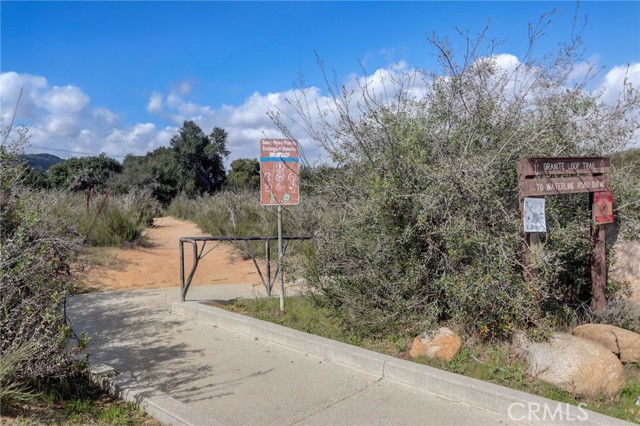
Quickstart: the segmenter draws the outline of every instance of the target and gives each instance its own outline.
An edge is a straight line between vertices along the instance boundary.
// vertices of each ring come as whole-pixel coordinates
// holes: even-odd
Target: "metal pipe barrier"
[[[184,303],[189,288],[198,265],[199,261],[224,241],[266,241],[265,245],[267,269],[267,279],[270,280],[270,240],[278,240],[278,236],[248,236],[244,237],[222,236],[215,236],[211,237],[203,236],[201,237],[184,237],[180,238],[180,279],[181,299]],[[192,245],[193,255],[192,267],[185,280],[184,243],[188,243]],[[308,240],[313,238],[310,236],[283,236],[282,239],[286,241],[295,240]],[[218,243],[206,252],[204,251],[208,241],[217,241]],[[203,242],[202,247],[198,249],[198,242]]]

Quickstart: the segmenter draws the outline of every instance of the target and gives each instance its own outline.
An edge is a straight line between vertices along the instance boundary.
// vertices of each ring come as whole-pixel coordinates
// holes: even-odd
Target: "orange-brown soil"
[[[86,285],[105,290],[144,289],[174,287],[180,286],[179,269],[179,238],[184,237],[193,237],[206,235],[194,223],[170,217],[162,217],[154,220],[154,226],[145,230],[149,240],[149,247],[125,248],[103,248],[92,250],[93,265],[86,272],[82,273],[82,279]],[[252,260],[244,259],[240,251],[231,244],[211,241],[206,244],[205,253],[212,247],[217,246],[200,261],[191,285],[220,284],[260,284],[260,279]],[[185,243],[185,276],[190,272],[192,261],[192,246]]]

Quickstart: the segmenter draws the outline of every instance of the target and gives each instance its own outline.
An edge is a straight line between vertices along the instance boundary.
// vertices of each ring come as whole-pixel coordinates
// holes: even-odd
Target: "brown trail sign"
[[[282,238],[282,210],[285,205],[297,205],[299,201],[299,154],[297,141],[292,139],[261,139],[260,144],[260,191],[261,205],[277,205],[278,229],[278,279],[280,287],[280,314],[283,315],[285,311],[285,294],[283,273],[284,265],[284,258]]]
[[[518,160],[518,174],[524,176],[566,175],[576,174],[602,174],[610,172],[610,159],[606,157],[535,157]]]
[[[610,178],[607,174],[610,170],[610,159],[606,157],[535,157],[517,160],[517,165],[520,211],[524,215],[524,198],[529,197],[535,197],[576,193],[589,193],[594,217],[595,225],[592,230],[592,240],[594,247],[594,251],[591,261],[592,291],[592,309],[601,310],[605,308],[607,303],[605,293],[607,277],[605,251],[605,229],[603,224],[613,221],[612,199]],[[537,271],[531,267],[531,255],[532,247],[540,244],[537,234],[525,233],[525,242],[523,246],[523,254],[525,266],[524,277],[528,281],[537,275]]]
[[[295,140],[285,139],[262,139],[260,143],[260,158],[261,174],[260,172],[261,202],[262,205],[295,205],[299,203],[299,162],[298,145]]]
[[[559,177],[551,178],[545,177],[537,179],[528,179],[521,183],[521,191],[530,196],[541,196],[573,193],[586,192],[597,192],[610,190],[610,179],[607,174],[602,176],[587,176],[565,177]]]

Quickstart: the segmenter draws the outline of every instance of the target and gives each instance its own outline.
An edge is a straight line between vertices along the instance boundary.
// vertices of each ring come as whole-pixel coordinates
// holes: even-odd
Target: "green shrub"
[[[542,237],[543,251],[533,259],[540,275],[529,282],[523,281],[523,239],[516,168],[518,158],[554,156],[600,156],[619,151],[637,138],[640,121],[640,97],[636,89],[628,86],[617,101],[608,105],[589,89],[589,78],[579,82],[567,80],[573,65],[579,61],[579,37],[560,51],[536,57],[531,52],[512,67],[501,67],[498,56],[479,54],[491,50],[483,34],[476,40],[465,38],[467,56],[457,59],[450,41],[433,37],[430,41],[443,68],[437,72],[390,70],[382,81],[374,76],[363,76],[356,91],[336,85],[328,88],[333,100],[318,111],[306,101],[304,89],[289,100],[299,115],[295,122],[309,124],[303,131],[325,149],[338,166],[315,189],[338,220],[318,222],[314,251],[310,254],[306,276],[348,328],[367,334],[390,333],[415,333],[436,322],[453,321],[458,329],[485,339],[509,339],[520,329],[539,337],[548,334],[559,311],[575,310],[589,301],[590,228],[591,224],[588,194],[547,197],[547,235]],[[611,176],[615,200],[615,219],[622,237],[637,238],[640,221],[640,177],[625,174],[614,165]],[[531,43],[534,47],[548,18],[542,18],[538,30],[530,30]],[[286,134],[290,123],[278,121],[284,115],[273,115]]]
[[[17,374],[17,370],[19,367],[37,354],[37,348],[33,345],[25,344],[13,347],[5,350],[0,358],[0,407],[4,407],[11,406],[17,403],[29,402],[35,399],[36,395],[30,387],[26,383],[16,380]]]
[[[86,207],[85,195],[80,193],[67,191],[43,191],[37,193],[37,199],[40,204],[47,207],[47,214],[56,219],[61,225],[59,232],[75,233],[83,238],[86,244],[97,246],[116,246],[143,245],[147,242],[143,231],[153,223],[153,218],[162,214],[162,210],[159,204],[148,191],[141,191],[133,190],[129,193],[122,195],[111,195],[107,193],[100,193],[93,196],[88,211]]]
[[[17,158],[17,154],[26,140],[26,131],[19,132],[18,141],[6,143],[12,129],[8,129],[0,146],[0,328],[0,357],[2,361],[0,376],[0,387],[4,390],[1,397],[6,401],[15,401],[23,397],[26,384],[47,378],[64,376],[75,369],[74,357],[81,348],[69,346],[72,330],[64,315],[64,302],[73,287],[68,271],[67,260],[80,248],[80,240],[68,234],[58,232],[65,226],[49,214],[51,206],[40,202],[30,188],[24,185],[25,168]]]

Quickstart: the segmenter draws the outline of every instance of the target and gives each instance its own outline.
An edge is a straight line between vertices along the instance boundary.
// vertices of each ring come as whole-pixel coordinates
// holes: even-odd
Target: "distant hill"
[[[29,167],[35,169],[39,169],[45,171],[49,168],[55,164],[65,161],[65,160],[54,155],[43,153],[38,154],[23,154],[19,157],[26,162]]]

